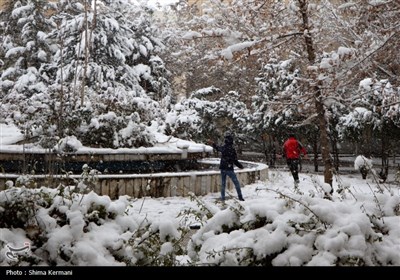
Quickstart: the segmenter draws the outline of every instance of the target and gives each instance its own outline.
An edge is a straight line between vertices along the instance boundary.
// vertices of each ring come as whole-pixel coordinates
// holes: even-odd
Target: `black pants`
[[[299,159],[287,159],[287,164],[295,181],[298,181],[299,179],[299,174],[298,176],[299,170]]]

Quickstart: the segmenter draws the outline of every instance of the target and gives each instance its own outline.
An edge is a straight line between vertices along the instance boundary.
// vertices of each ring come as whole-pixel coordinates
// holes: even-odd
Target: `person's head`
[[[232,144],[233,142],[233,136],[228,130],[227,133],[226,131],[224,135],[225,143],[228,144]]]
[[[295,134],[294,133],[290,133],[289,136],[289,138],[296,138]]]

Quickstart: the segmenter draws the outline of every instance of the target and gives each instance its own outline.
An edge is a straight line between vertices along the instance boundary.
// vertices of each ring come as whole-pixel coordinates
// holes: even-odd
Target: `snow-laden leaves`
[[[170,86],[167,78],[168,72],[158,54],[163,47],[162,42],[157,37],[157,31],[149,19],[150,13],[141,6],[135,6],[128,1],[112,1],[107,5],[98,4],[96,9],[67,1],[61,1],[51,5],[44,1],[18,1],[13,5],[9,3],[1,19],[1,28],[5,31],[1,41],[1,60],[5,62],[1,69],[1,82],[2,94],[1,113],[5,120],[15,123],[24,132],[26,138],[45,148],[53,147],[63,137],[75,136],[84,144],[111,148],[126,147],[154,146],[154,136],[149,130],[150,122],[154,121],[162,123],[164,113],[172,101]],[[115,113],[115,118],[102,118],[110,112]],[[44,9],[50,7],[54,9],[50,12]],[[97,122],[98,126],[91,126]]]
[[[232,266],[245,265],[301,266],[364,265],[368,266],[379,265],[399,265],[400,260],[395,251],[398,246],[393,244],[400,234],[392,222],[400,220],[394,210],[398,208],[399,198],[388,193],[376,195],[378,200],[374,203],[364,194],[355,194],[355,200],[327,200],[319,196],[299,195],[284,190],[280,191],[274,189],[262,188],[266,191],[277,197],[266,204],[263,200],[244,207],[235,204],[217,213],[203,225],[201,229],[193,236],[188,246],[188,253],[194,263],[205,265],[227,265]],[[391,243],[394,249],[387,250]]]
[[[61,186],[55,189],[43,188],[39,189],[13,188],[0,192],[0,244],[7,244],[16,248],[25,242],[29,242],[31,251],[16,260],[12,260],[6,257],[7,246],[2,246],[0,253],[0,264],[5,265],[68,265],[91,266],[159,265],[175,265],[175,256],[183,253],[179,242],[182,236],[182,230],[177,222],[172,220],[154,221],[132,214],[127,214],[128,207],[133,202],[128,196],[122,196],[113,201],[107,196],[99,196],[93,192],[83,195],[77,188]]]

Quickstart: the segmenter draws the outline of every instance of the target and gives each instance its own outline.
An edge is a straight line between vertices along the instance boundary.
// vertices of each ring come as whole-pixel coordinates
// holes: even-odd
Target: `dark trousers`
[[[287,159],[287,164],[295,181],[298,181],[299,179],[299,174],[298,176],[299,170],[299,159]]]

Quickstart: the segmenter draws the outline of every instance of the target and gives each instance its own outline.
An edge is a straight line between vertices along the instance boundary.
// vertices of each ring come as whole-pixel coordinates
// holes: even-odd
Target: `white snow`
[[[358,170],[363,167],[368,168],[366,169],[371,170],[373,165],[372,163],[372,159],[369,159],[364,156],[360,155],[358,156],[357,156],[354,162],[354,167],[357,171]]]
[[[126,148],[121,148],[117,149],[107,148],[100,149],[83,146],[81,142],[74,136],[68,136],[60,140],[59,144],[54,148],[57,150],[64,150],[67,146],[74,152],[78,154],[86,154],[96,152],[106,154],[130,153],[133,154],[160,153],[164,154],[169,153],[203,152],[212,153],[212,147],[204,144],[180,139],[160,133],[156,131],[156,126],[147,127],[155,135],[157,142],[154,147]],[[14,144],[24,138],[22,133],[14,126],[0,123],[0,152],[21,152],[24,150],[39,153],[47,153],[47,150],[33,146],[26,145],[24,146]],[[107,119],[112,119],[116,117],[115,113],[110,112],[100,117]],[[99,126],[98,120],[92,119],[92,123],[90,125],[95,127]],[[122,133],[129,133],[130,128],[129,125]]]
[[[160,261],[176,255],[176,265],[187,265],[188,260],[195,265],[240,266],[256,258],[262,266],[270,257],[270,264],[277,266],[400,265],[400,218],[399,214],[400,192],[397,183],[386,183],[383,188],[371,179],[362,180],[359,173],[335,176],[333,182],[333,193],[329,200],[325,196],[331,187],[323,182],[323,175],[313,173],[311,168],[300,173],[300,183],[298,189],[294,188],[293,179],[288,170],[270,170],[269,179],[241,187],[245,202],[236,201],[236,191],[229,190],[225,208],[218,202],[219,192],[196,197],[171,197],[163,198],[122,196],[112,201],[109,196],[100,196],[93,192],[83,195],[76,192],[73,186],[34,189],[16,188],[7,183],[8,190],[0,192],[0,213],[10,213],[6,201],[35,201],[36,218],[31,219],[31,224],[41,226],[43,242],[38,248],[34,233],[27,228],[7,227],[0,228],[0,243],[19,248],[28,242],[30,246],[28,256],[38,259],[38,265],[44,266],[52,264],[71,266],[113,266],[140,265],[152,259],[144,257],[142,250],[155,251]],[[168,152],[179,147],[193,147],[193,143],[158,134],[157,139],[165,144],[160,150]],[[1,143],[9,143],[22,136],[14,127],[1,124]],[[193,224],[201,225],[199,229],[192,235],[187,245],[176,241],[183,237],[183,230]],[[7,247],[0,248],[0,266],[9,266],[17,263],[7,257]],[[366,162],[372,168],[372,162],[360,156],[355,160],[355,169]],[[70,138],[73,147],[85,150],[79,143]],[[156,237],[159,243],[150,245],[149,241]],[[26,259],[17,265],[28,265]],[[24,209],[30,209],[30,204],[24,204]],[[183,246],[183,251],[176,250],[177,246]],[[14,147],[5,144],[1,149]],[[250,251],[253,257],[247,259]],[[9,216],[3,216],[2,222]]]
[[[24,137],[23,132],[20,131],[16,126],[2,123],[0,123],[0,146],[6,145],[13,144],[23,139]]]
[[[227,48],[221,51],[221,54],[225,59],[230,60],[233,58],[233,53],[236,52],[241,51],[244,49],[252,47],[252,46],[258,42],[255,41],[250,41],[246,42],[243,42],[232,45],[231,45]]]
[[[332,200],[322,199],[323,192],[315,192],[316,182],[322,185],[323,176],[300,173],[300,188],[304,195],[297,194],[293,187],[293,179],[288,171],[270,171],[270,179],[243,187],[242,191],[246,200],[240,204],[235,200],[228,200],[226,210],[220,210],[216,203],[219,193],[212,193],[197,198],[214,214],[211,219],[204,218],[200,221],[201,227],[192,237],[189,242],[187,255],[179,256],[178,260],[187,261],[191,255],[199,264],[238,265],[246,265],[237,263],[236,251],[240,257],[245,257],[245,250],[236,250],[240,248],[252,248],[254,255],[262,259],[272,254],[277,254],[272,260],[272,264],[278,266],[300,266],[304,265],[321,266],[334,266],[340,260],[344,261],[350,258],[361,260],[367,265],[373,265],[371,251],[375,252],[377,258],[384,264],[400,265],[400,219],[395,209],[399,204],[399,190],[395,189],[395,196],[385,193],[380,196],[381,207],[384,209],[385,235],[381,235],[373,229],[369,215],[380,215],[369,185],[373,185],[371,181],[364,182],[357,176],[340,176],[340,180],[346,181],[351,187],[351,191],[341,195],[334,193]],[[99,196],[92,192],[82,198],[78,197],[70,203],[68,199],[63,199],[69,224],[62,226],[56,225],[44,210],[40,212],[40,220],[48,221],[47,234],[48,240],[42,247],[50,253],[50,258],[64,265],[122,266],[126,264],[116,259],[110,252],[117,251],[136,260],[129,246],[124,249],[124,243],[138,228],[145,221],[149,221],[152,232],[159,232],[161,242],[159,254],[165,256],[173,252],[173,241],[182,237],[178,226],[188,226],[196,221],[194,215],[186,219],[178,214],[187,209],[192,209],[201,213],[198,203],[186,197],[153,198],[147,197],[132,199],[125,195],[112,202],[107,196]],[[91,223],[85,227],[84,219],[91,205],[103,205],[105,210],[118,214],[116,219],[100,219],[101,224]],[[0,241],[17,247],[27,241],[32,242],[22,229],[10,229],[2,228],[0,236]],[[257,228],[249,229],[247,224],[261,217],[266,217],[266,222]],[[0,253],[0,265],[10,265],[11,261],[5,257],[5,248]],[[72,262],[64,262],[60,257],[60,250],[72,256]],[[334,180],[334,190],[340,189],[341,181]],[[226,255],[216,254],[210,257],[213,251],[218,252],[227,251]],[[238,227],[229,232],[224,232],[224,227],[234,227]],[[235,196],[234,190],[228,190],[228,194]],[[302,206],[307,204],[312,213]],[[195,246],[201,246],[199,251],[194,250]],[[4,200],[4,195],[0,195],[0,202]],[[283,198],[280,193],[288,197]],[[325,229],[323,224],[329,225]]]
[[[367,78],[363,80],[359,83],[361,89],[362,87],[363,89],[368,91],[369,89],[370,91],[373,84],[373,82],[371,78]]]

